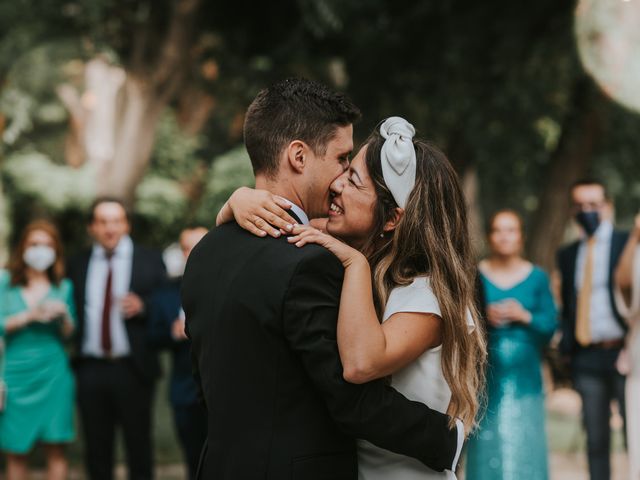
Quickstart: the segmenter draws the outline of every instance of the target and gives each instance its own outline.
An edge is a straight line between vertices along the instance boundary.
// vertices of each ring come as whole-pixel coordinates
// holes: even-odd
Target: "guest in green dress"
[[[8,273],[10,277],[0,290],[0,334],[5,344],[4,367],[3,377],[7,388],[6,407],[0,415],[0,448],[7,456],[7,476],[9,480],[24,479],[28,474],[27,455],[38,442],[45,447],[49,480],[67,478],[67,464],[63,446],[75,438],[73,421],[74,411],[74,382],[62,341],[73,332],[75,315],[70,280],[63,279],[64,267],[60,238],[55,226],[45,221],[36,221],[27,226],[10,262]]]
[[[556,311],[547,274],[541,269],[522,258],[523,237],[522,220],[516,212],[502,209],[492,217],[489,226],[490,257],[480,263],[480,273],[485,300],[488,331],[487,407],[478,428],[468,443],[466,478],[473,480],[548,480],[548,456],[545,429],[544,398],[541,370],[542,350],[549,342],[557,326]]]

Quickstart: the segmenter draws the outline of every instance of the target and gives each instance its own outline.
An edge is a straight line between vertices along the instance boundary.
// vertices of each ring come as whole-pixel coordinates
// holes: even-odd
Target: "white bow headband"
[[[381,124],[380,133],[385,140],[381,150],[381,161],[384,180],[399,207],[405,208],[410,193],[415,185],[416,165],[416,155],[412,140],[415,134],[415,129],[411,124],[401,117],[389,117]]]

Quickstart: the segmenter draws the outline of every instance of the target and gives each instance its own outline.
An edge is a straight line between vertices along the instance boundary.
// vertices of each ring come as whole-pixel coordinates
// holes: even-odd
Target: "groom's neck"
[[[304,210],[305,210],[305,203],[294,184],[290,180],[281,178],[272,179],[262,175],[257,175],[255,184],[257,189],[265,190],[271,193],[282,197],[294,203]]]

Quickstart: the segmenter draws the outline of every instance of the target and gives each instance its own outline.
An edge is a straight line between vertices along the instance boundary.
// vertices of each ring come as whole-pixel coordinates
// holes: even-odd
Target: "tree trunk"
[[[540,198],[528,240],[527,251],[529,258],[549,271],[554,270],[556,250],[563,241],[570,214],[569,189],[573,183],[588,174],[597,142],[601,135],[601,121],[598,109],[600,96],[589,78],[583,76],[577,80],[572,93],[571,109],[565,119],[558,145],[551,157],[546,176],[545,188]]]
[[[191,47],[193,40],[193,23],[201,0],[174,0],[171,19],[164,42],[152,51],[157,52],[155,61],[149,61],[144,49],[154,47],[147,44],[149,32],[144,29],[137,33],[133,56],[126,68],[110,64],[107,60],[99,56],[87,63],[85,70],[85,91],[81,96],[71,85],[60,85],[57,93],[71,114],[70,131],[66,146],[67,163],[71,166],[78,166],[85,162],[91,165],[96,175],[96,194],[119,197],[128,204],[133,204],[136,188],[144,174],[151,158],[157,123],[162,112],[185,82],[191,59]]]
[[[473,152],[466,141],[462,129],[453,132],[448,143],[447,156],[458,173],[461,181],[468,207],[468,212],[469,232],[473,249],[477,256],[482,254],[484,247],[484,239],[483,214],[479,199],[479,183],[478,172],[475,166]]]
[[[152,92],[145,88],[144,81],[140,80],[129,75],[126,80],[121,92],[120,107],[116,119],[113,157],[103,166],[97,191],[98,195],[112,195],[122,199],[129,204],[133,204],[135,189],[144,175],[152,153],[156,127],[160,115],[165,105],[163,101],[153,96]]]
[[[119,197],[129,204],[133,201],[133,194],[150,156],[157,117],[161,110],[160,106],[152,107],[153,101],[152,95],[145,91],[141,82],[133,78],[123,68],[111,65],[103,58],[97,57],[88,62],[85,68],[85,90],[81,97],[71,86],[63,85],[58,88],[58,93],[71,114],[70,129],[66,143],[67,163],[74,168],[84,163],[90,165],[96,176],[95,192],[99,196],[107,195]]]
[[[483,223],[483,214],[479,200],[479,181],[477,169],[473,166],[469,166],[462,177],[462,184],[468,207],[468,212],[469,232],[473,249],[476,255],[480,256],[483,252],[485,244],[485,235]]]

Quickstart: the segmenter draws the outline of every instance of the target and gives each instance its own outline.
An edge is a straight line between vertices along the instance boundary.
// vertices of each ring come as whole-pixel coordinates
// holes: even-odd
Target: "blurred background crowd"
[[[614,469],[619,478],[640,478],[638,441],[640,421],[629,406],[637,405],[633,319],[638,317],[637,267],[633,263],[640,225],[634,218],[640,206],[640,49],[638,0],[537,1],[521,4],[504,0],[427,2],[309,0],[212,2],[197,0],[19,0],[0,0],[0,268],[0,332],[5,344],[0,370],[5,392],[0,422],[0,460],[12,478],[23,478],[29,465],[48,470],[51,478],[90,474],[90,478],[110,478],[113,463],[126,464],[133,478],[149,478],[155,465],[195,463],[204,414],[195,400],[178,292],[184,257],[214,221],[217,212],[234,188],[254,182],[251,167],[241,140],[245,108],[261,88],[288,75],[314,78],[350,94],[365,116],[355,130],[356,144],[382,118],[400,114],[445,151],[463,180],[470,207],[480,272],[479,291],[485,306],[490,350],[486,410],[465,454],[468,479],[533,478],[561,478],[549,464],[554,452],[578,451],[566,468],[600,480],[609,478],[610,452],[631,451]],[[574,421],[556,414],[550,399],[569,398]],[[115,433],[122,434],[122,452],[114,448]],[[514,463],[528,465],[514,478]],[[568,386],[578,393],[556,396]]]

